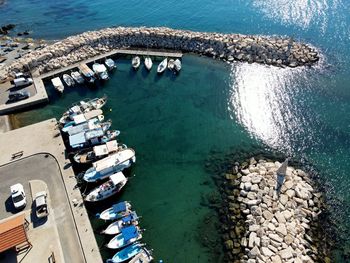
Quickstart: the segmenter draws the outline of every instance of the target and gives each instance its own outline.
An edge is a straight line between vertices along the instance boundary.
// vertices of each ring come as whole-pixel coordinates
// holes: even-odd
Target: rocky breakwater
[[[278,194],[277,171],[282,163],[263,160],[256,161],[253,157],[249,163],[241,164],[236,163],[232,172],[226,175],[226,191],[228,202],[226,232],[224,236],[226,248],[230,262],[276,262],[320,262],[329,261],[318,244],[324,241],[317,241],[312,234],[316,232],[317,218],[321,211],[321,194],[315,191],[307,173],[299,169],[287,168],[283,183]]]
[[[115,28],[108,28],[97,31],[86,32],[79,35],[69,37],[61,41],[59,41],[37,52],[33,52],[29,55],[18,61],[7,68],[7,73],[24,69],[31,70],[38,69],[40,73],[63,67],[91,57],[97,55],[119,48],[139,47],[144,48],[167,49],[176,50],[184,52],[191,52],[216,58],[231,62],[235,60],[253,63],[253,62],[283,67],[294,67],[313,64],[319,60],[318,53],[310,46],[303,43],[297,42],[291,38],[283,37],[274,37],[234,34],[226,34],[202,32],[195,32],[184,30],[178,30],[162,27],[147,28],[145,27],[134,28],[124,27],[117,27]]]

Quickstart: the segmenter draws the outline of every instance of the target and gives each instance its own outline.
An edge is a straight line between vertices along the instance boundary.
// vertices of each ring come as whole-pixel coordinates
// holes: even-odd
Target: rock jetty
[[[250,163],[236,164],[230,173],[226,173],[226,197],[228,201],[228,206],[226,212],[227,223],[225,227],[224,242],[228,256],[229,262],[271,262],[275,263],[284,262],[308,263],[315,262],[326,262],[330,260],[320,250],[312,234],[316,222],[321,210],[321,195],[313,187],[308,174],[301,170],[288,166],[284,182],[278,195],[276,191],[277,179],[276,171],[282,163],[262,160],[257,161],[252,157]]]
[[[28,55],[20,59],[5,69],[7,73],[22,70],[33,70],[37,69],[41,73],[60,68],[109,51],[120,48],[144,48],[167,49],[200,54],[230,62],[237,61],[245,61],[251,63],[258,63],[283,67],[294,67],[307,65],[311,65],[319,60],[319,56],[316,50],[312,47],[303,43],[297,42],[291,38],[283,37],[274,37],[234,34],[228,34],[201,32],[194,32],[186,30],[178,30],[162,27],[147,28],[147,27],[132,28],[128,27],[117,27],[115,28],[106,28],[101,30],[85,32],[79,35],[69,37]]]

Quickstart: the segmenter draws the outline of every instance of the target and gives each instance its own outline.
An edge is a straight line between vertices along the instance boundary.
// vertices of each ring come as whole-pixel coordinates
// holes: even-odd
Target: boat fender
[[[98,213],[95,215],[97,219],[98,218],[100,217],[100,213]]]

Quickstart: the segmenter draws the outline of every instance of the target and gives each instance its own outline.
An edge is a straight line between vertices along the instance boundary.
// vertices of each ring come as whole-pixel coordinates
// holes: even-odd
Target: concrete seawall
[[[294,67],[308,65],[310,66],[319,60],[318,53],[309,45],[295,41],[291,38],[283,37],[275,37],[243,35],[239,34],[225,34],[179,30],[172,29],[163,27],[151,28],[142,27],[138,28],[122,27],[108,28],[96,31],[89,31],[76,36],[72,36],[24,56],[1,71],[0,76],[11,74],[11,72],[22,70],[37,70],[40,74],[67,66],[89,58],[98,55],[109,52],[115,49],[133,47],[169,49],[200,54],[230,62],[237,61],[245,61],[251,63],[258,63],[283,67]]]

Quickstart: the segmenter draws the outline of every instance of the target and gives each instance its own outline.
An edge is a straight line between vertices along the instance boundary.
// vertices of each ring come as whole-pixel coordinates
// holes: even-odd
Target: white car
[[[47,197],[47,193],[44,191],[40,191],[42,192],[38,192],[35,196],[36,214],[37,217],[40,218],[46,217],[48,214]]]
[[[18,183],[19,184],[12,185],[10,188],[12,200],[14,205],[16,209],[20,209],[25,207],[26,205],[26,198],[23,186],[22,184]]]

